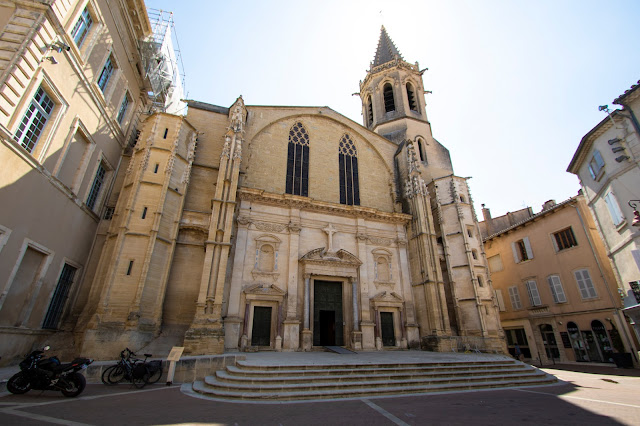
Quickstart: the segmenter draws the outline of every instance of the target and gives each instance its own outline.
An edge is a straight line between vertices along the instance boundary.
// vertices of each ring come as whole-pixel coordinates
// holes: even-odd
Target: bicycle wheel
[[[133,384],[136,388],[143,388],[147,384],[147,380],[150,375],[148,368],[144,365],[135,365],[131,374],[131,380]]]
[[[147,384],[153,384],[157,382],[161,377],[163,373],[162,365],[158,362],[152,362],[147,367],[149,371],[149,376],[147,379]]]
[[[113,370],[119,367],[119,364],[114,365],[110,366],[103,371],[101,378],[102,383],[106,385],[111,385],[116,384],[109,381],[109,376]]]
[[[126,375],[126,369],[121,365],[116,365],[110,372],[107,378],[107,380],[111,386],[117,384],[125,379]]]

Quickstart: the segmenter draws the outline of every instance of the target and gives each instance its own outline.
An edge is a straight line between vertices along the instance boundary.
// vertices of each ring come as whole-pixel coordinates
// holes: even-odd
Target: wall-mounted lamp
[[[634,208],[634,218],[632,222],[632,226],[636,227],[640,227],[640,213],[637,208],[637,203],[640,203],[640,200],[630,200],[628,203],[630,207]]]
[[[61,50],[70,51],[71,47],[68,45],[60,41],[55,41],[48,47],[50,48],[57,51],[59,53],[63,51]]]

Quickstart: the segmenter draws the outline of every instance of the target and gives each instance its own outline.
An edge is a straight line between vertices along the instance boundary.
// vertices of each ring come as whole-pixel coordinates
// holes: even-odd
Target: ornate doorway
[[[382,342],[383,346],[396,346],[396,341],[394,327],[393,312],[380,312],[381,330],[381,334]]]
[[[314,346],[344,346],[343,331],[343,293],[342,282],[320,281],[314,281],[313,336],[313,342]]]

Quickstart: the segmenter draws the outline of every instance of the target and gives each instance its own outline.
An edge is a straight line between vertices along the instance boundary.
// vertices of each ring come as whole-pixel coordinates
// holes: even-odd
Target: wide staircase
[[[284,401],[374,397],[392,395],[403,395],[436,392],[452,392],[494,388],[523,387],[553,384],[557,382],[556,378],[526,364],[506,358],[501,360],[477,360],[444,362],[341,364],[311,365],[258,365],[242,361],[193,383],[193,391],[217,399],[255,401]]]

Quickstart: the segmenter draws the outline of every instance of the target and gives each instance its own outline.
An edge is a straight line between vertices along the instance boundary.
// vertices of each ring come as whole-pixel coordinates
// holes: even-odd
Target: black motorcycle
[[[69,363],[61,363],[56,356],[44,358],[44,351],[48,350],[50,346],[46,346],[41,350],[36,350],[27,355],[25,359],[19,364],[21,371],[12,376],[7,383],[7,390],[14,394],[23,394],[32,389],[37,390],[60,390],[65,397],[74,397],[80,394],[84,389],[86,385],[86,378],[77,371],[87,368],[94,360],[86,358],[77,358]]]

